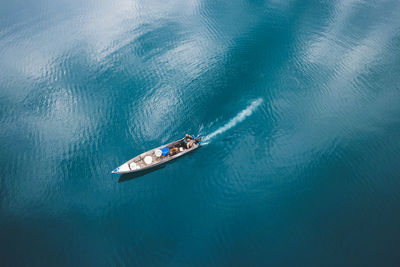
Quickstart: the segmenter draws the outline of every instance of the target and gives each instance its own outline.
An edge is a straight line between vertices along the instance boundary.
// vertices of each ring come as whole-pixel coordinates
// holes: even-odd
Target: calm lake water
[[[0,2],[0,266],[358,266],[400,266],[400,1],[344,1],[219,1],[201,0],[143,1],[20,0]],[[112,175],[111,170],[139,153],[182,137],[186,132],[205,137],[204,145],[195,152],[145,175]]]

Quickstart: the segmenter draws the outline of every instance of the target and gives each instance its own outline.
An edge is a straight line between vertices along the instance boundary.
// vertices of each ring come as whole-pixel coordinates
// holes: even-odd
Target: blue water
[[[400,2],[364,0],[304,1],[231,1],[187,0],[153,1],[18,0],[0,2],[0,266],[361,266],[400,266]],[[204,145],[195,152],[154,171],[139,175],[112,175],[111,170],[140,153],[181,137],[186,133],[204,136]]]

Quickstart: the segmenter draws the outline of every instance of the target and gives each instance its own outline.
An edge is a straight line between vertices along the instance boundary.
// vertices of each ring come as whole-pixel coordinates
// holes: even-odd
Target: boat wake
[[[227,123],[213,132],[209,134],[202,138],[202,145],[204,145],[209,144],[210,140],[214,138],[216,136],[222,133],[223,133],[237,125],[237,124],[241,122],[249,116],[262,104],[263,100],[262,98],[258,98],[258,99],[252,101],[252,103],[239,113]]]

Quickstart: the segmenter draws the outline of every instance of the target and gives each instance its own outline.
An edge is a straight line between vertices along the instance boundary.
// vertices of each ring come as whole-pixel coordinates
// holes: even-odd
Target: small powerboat
[[[201,139],[200,137],[194,138],[188,135],[185,136],[185,137],[179,140],[158,147],[143,153],[137,156],[126,162],[111,172],[117,174],[131,173],[140,171],[152,168],[156,166],[160,165],[184,155],[198,148],[200,144]],[[190,142],[191,143],[188,147],[187,144]]]

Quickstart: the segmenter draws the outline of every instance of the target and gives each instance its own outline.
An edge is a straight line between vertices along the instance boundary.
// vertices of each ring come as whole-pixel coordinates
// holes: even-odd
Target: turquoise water
[[[0,4],[0,266],[98,266],[121,265],[133,266],[399,266],[400,213],[400,1],[179,1],[75,1],[19,0]],[[112,175],[111,170],[141,152],[182,137],[186,133],[204,136],[205,142],[197,151],[145,175]]]

